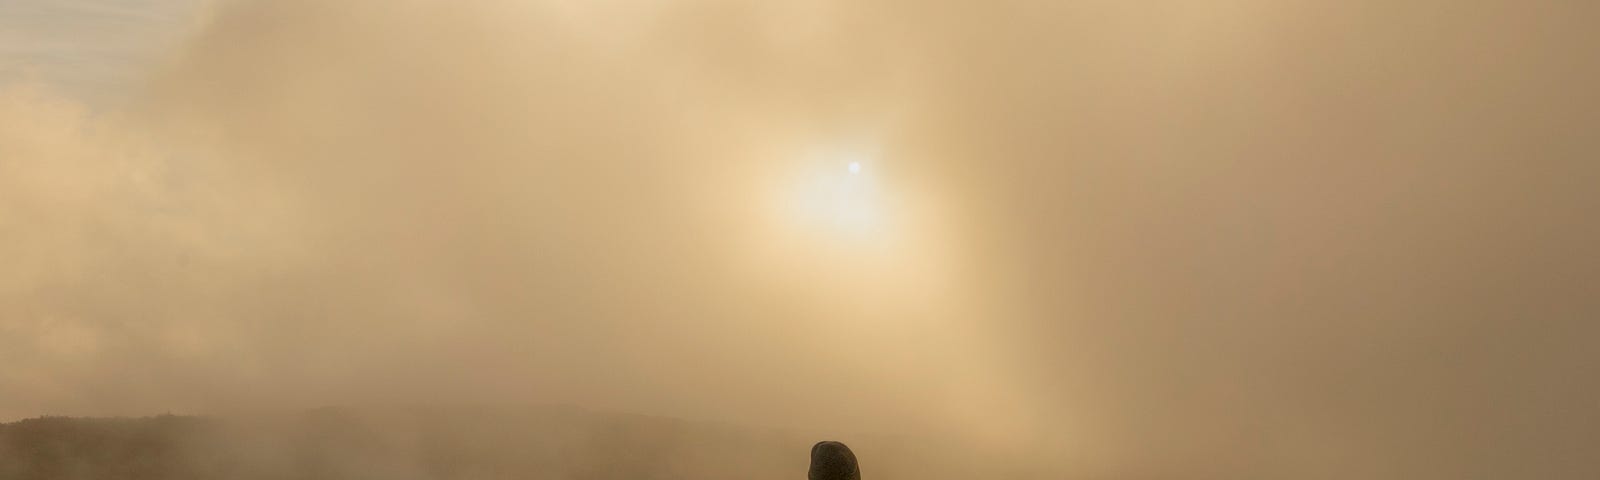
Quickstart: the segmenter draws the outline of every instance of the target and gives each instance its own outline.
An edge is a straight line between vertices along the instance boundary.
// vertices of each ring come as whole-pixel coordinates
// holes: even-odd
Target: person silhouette
[[[855,454],[845,444],[835,441],[821,441],[814,445],[811,451],[811,461],[808,476],[808,480],[860,480],[860,470]]]

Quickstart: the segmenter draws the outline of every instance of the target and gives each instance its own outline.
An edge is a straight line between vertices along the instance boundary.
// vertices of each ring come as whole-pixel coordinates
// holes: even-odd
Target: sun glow
[[[807,229],[828,231],[834,234],[863,235],[880,233],[885,226],[883,202],[877,179],[864,168],[866,154],[852,152],[848,153],[827,155],[815,162],[808,162],[809,168],[803,169],[790,193],[788,203],[795,216]],[[845,168],[838,169],[841,162]]]

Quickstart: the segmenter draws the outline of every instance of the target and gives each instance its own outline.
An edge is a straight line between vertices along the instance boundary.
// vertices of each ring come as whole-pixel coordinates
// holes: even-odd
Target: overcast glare
[[[748,425],[951,438],[1093,478],[1600,478],[1600,117],[1600,9],[1593,2],[1236,0],[1203,2],[814,0],[810,1],[660,0],[394,1],[0,0],[0,422],[44,415],[224,414],[350,405],[558,404]]]

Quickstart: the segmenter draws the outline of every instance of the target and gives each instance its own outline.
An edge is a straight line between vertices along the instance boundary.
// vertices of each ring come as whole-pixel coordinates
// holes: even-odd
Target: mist
[[[554,404],[839,435],[884,434],[950,440],[1079,478],[1594,478],[1600,395],[1592,351],[1600,340],[1598,138],[1600,47],[1587,28],[1599,11],[1580,2],[1219,2],[1215,3],[822,1],[386,2],[284,0],[212,2],[110,87],[65,73],[7,78],[0,90],[0,356],[0,420],[50,415],[232,414],[349,405]]]

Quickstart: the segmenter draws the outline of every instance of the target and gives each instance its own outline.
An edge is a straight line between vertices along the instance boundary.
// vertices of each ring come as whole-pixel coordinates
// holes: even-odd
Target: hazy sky
[[[153,65],[161,60],[185,34],[196,28],[207,2],[203,0],[8,0],[0,3],[0,82],[36,81],[48,83],[86,102],[102,103],[119,100],[130,93]]]
[[[1245,478],[1595,478],[1600,427],[1600,190],[1599,51],[1591,2],[1299,1],[1146,2],[678,1],[230,1],[0,1],[0,309],[0,417],[213,412],[378,403],[551,402],[766,425],[956,435],[1053,460],[1082,475]]]

